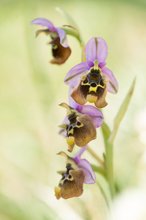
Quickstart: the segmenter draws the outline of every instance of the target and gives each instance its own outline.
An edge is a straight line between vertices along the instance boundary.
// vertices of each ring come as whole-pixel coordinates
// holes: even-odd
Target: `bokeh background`
[[[64,65],[60,66],[51,65],[49,61],[51,58],[50,48],[46,44],[48,40],[46,36],[40,35],[36,40],[35,35],[36,27],[30,24],[31,20],[37,17],[44,17],[52,20],[55,25],[59,26],[68,22],[54,8],[60,7],[69,13],[78,25],[85,42],[92,36],[101,36],[107,41],[109,48],[109,55],[107,61],[108,67],[112,69],[118,79],[120,87],[118,95],[107,95],[109,105],[104,109],[105,121],[112,127],[114,117],[131,84],[134,77],[136,76],[137,80],[135,91],[127,113],[122,123],[116,139],[114,153],[114,168],[116,180],[123,192],[134,188],[137,192],[146,188],[146,74],[146,0],[120,1],[76,0],[72,1],[30,0],[0,0],[0,111],[0,220],[83,220],[105,220],[107,216],[107,209],[106,204],[97,185],[84,185],[84,194],[79,198],[75,198],[68,200],[56,200],[53,190],[60,178],[56,172],[64,167],[65,163],[63,159],[57,156],[56,153],[62,150],[66,150],[65,140],[58,133],[58,126],[61,122],[66,112],[58,106],[59,103],[67,100],[68,87],[63,84],[63,79],[67,71],[74,65],[80,62],[81,56],[80,48],[78,43],[73,37],[69,37],[69,42],[72,49],[72,55]],[[98,139],[91,144],[92,149],[101,155],[104,150],[103,142],[101,134],[99,129],[98,134]],[[105,189],[108,194],[108,187],[102,178],[97,175],[97,180]],[[85,153],[86,158],[95,163],[94,159],[87,153]]]

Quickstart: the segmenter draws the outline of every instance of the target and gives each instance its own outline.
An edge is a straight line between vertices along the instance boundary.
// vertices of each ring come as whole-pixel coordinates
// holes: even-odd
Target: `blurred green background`
[[[146,61],[146,0],[120,1],[106,1],[76,0],[72,1],[22,0],[0,0],[0,73],[1,77],[0,82],[0,137],[0,220],[55,220],[79,220],[83,219],[88,220],[106,219],[107,208],[104,200],[97,185],[84,185],[84,194],[79,198],[75,198],[67,201],[61,200],[58,201],[54,196],[54,188],[58,183],[59,177],[56,171],[65,165],[63,159],[58,157],[56,153],[62,150],[66,150],[65,140],[58,133],[58,126],[61,122],[66,112],[58,106],[59,103],[67,100],[67,94],[68,88],[63,83],[63,79],[68,70],[74,65],[80,62],[81,56],[79,44],[74,38],[69,37],[69,42],[72,49],[72,55],[64,65],[60,66],[50,65],[51,54],[50,49],[46,44],[48,40],[46,36],[40,35],[36,40],[35,35],[36,27],[30,24],[31,20],[37,17],[44,17],[50,19],[55,25],[59,26],[68,22],[54,9],[57,7],[61,7],[71,15],[78,25],[85,42],[92,36],[101,36],[107,41],[109,48],[109,55],[107,61],[108,67],[112,69],[118,79],[120,87],[118,95],[108,94],[107,98],[109,105],[104,109],[105,121],[112,127],[114,117],[134,77],[137,76],[137,83],[133,98],[125,118],[121,125],[116,141],[114,150],[115,176],[118,183],[121,188],[125,189],[133,187],[146,187],[146,179],[145,175],[146,169]],[[104,150],[102,136],[98,130],[98,139],[91,144],[93,150],[101,154]],[[97,176],[98,181],[108,190],[106,183],[101,178]],[[96,163],[91,156],[86,153],[85,155],[91,162]]]

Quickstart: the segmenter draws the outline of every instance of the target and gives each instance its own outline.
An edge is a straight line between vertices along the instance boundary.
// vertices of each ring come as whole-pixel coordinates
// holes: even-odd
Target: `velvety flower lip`
[[[106,60],[108,53],[108,48],[106,43],[105,40],[99,37],[92,37],[87,43],[85,49],[86,58],[86,62],[83,62],[75,66],[69,71],[65,77],[64,81],[72,88],[77,88],[80,84],[81,80],[90,73],[90,70],[96,71],[97,69],[100,73],[100,75],[101,75],[105,85],[106,90],[110,92],[115,93],[118,91],[118,83],[114,75],[111,70],[106,67]],[[85,104],[86,100],[85,101],[84,99],[82,104]],[[80,91],[78,89],[77,94],[77,96]],[[80,101],[82,97],[83,100],[83,93],[80,99]],[[105,93],[106,93],[105,91],[104,95],[105,97]],[[77,99],[76,97],[76,99],[75,102]]]
[[[64,30],[58,27],[55,27],[53,23],[47,19],[43,18],[37,18],[32,21],[32,24],[39,25],[44,27],[47,29],[42,29],[37,31],[37,36],[40,32],[41,33],[49,34],[51,38],[51,42],[49,44],[53,45],[52,46],[52,54],[54,59],[50,61],[52,62],[50,63],[57,64],[62,64],[67,60],[71,53],[71,50],[68,44],[66,34]]]
[[[73,108],[65,103],[62,103],[59,105],[67,109],[67,115],[64,120],[63,124],[60,125],[61,128],[60,133],[61,134],[66,137],[66,139],[68,146],[68,151],[72,152],[73,149],[75,144],[80,147],[82,147],[89,143],[90,141],[95,139],[96,137],[96,127],[100,125],[102,120],[100,112],[96,109],[96,116],[92,117],[93,112],[90,115],[83,113],[82,112],[83,109],[79,109],[82,111],[79,111]]]
[[[61,127],[60,134],[61,134],[65,137],[68,144],[68,149],[71,153],[75,144],[80,147],[82,147],[89,143],[90,141],[95,139],[96,137],[96,128],[100,127],[103,121],[103,115],[101,111],[94,107],[89,105],[83,106],[80,105],[73,101],[73,99],[69,101],[71,106],[70,106],[65,103],[61,103],[61,106],[66,108],[67,110],[67,115],[60,126]]]
[[[95,183],[96,177],[94,172],[89,162],[85,159],[81,159],[81,156],[85,150],[86,150],[87,146],[83,148],[73,157],[70,157],[64,152],[57,153],[60,155],[65,157],[66,159],[66,170],[64,171],[60,171],[57,173],[61,174],[62,177],[57,187],[55,187],[55,194],[57,199],[63,198],[66,199],[80,196],[83,192],[83,184],[91,184]]]

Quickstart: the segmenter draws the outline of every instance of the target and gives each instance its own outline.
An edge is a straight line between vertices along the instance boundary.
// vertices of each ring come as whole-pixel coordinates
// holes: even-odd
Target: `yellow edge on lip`
[[[86,100],[91,103],[95,103],[97,101],[97,97],[93,95],[89,94],[88,93]]]

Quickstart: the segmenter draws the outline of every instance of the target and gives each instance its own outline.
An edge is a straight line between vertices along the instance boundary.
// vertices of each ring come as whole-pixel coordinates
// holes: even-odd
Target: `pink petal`
[[[103,74],[105,75],[109,82],[108,81],[107,87],[108,91],[112,93],[117,93],[118,89],[118,82],[111,70],[109,69],[105,66],[101,69]]]
[[[32,23],[38,25],[44,26],[48,28],[51,32],[56,32],[56,29],[52,22],[47,19],[43,18],[37,18],[33,20]]]
[[[74,159],[78,164],[78,160],[79,161],[81,156],[86,150],[88,146],[84,146],[86,147],[83,147],[78,151],[74,157]]]
[[[65,31],[60,28],[56,28],[56,30],[60,39],[60,43],[63,47],[67,48],[65,47],[68,47],[68,44]]]
[[[94,125],[96,128],[101,126],[103,121],[103,116],[102,112],[97,109],[96,107],[89,105],[83,105],[85,106],[81,106],[81,108],[80,112],[84,114],[86,114],[90,116],[91,116],[91,117],[93,121]]]
[[[78,163],[78,165],[82,170],[83,168],[84,175],[85,173],[85,178],[84,183],[88,184],[92,184],[95,183],[96,179],[96,176],[89,162],[85,159],[81,159]]]
[[[86,147],[82,147],[77,153],[74,158],[73,158],[76,163],[78,166],[78,167],[82,169],[85,175],[85,178],[84,183],[88,184],[92,184],[95,183],[96,177],[94,172],[89,162],[85,159],[80,159],[81,155],[85,152],[88,146],[84,146]]]
[[[69,88],[69,98],[68,96],[69,102],[69,106],[75,109],[80,112],[81,108],[82,110],[82,105],[81,105],[74,101],[74,100],[71,96],[72,90],[73,89]]]
[[[107,59],[108,52],[108,48],[107,44],[104,39],[103,39],[99,37],[97,38],[96,38],[98,43],[97,44],[97,60],[99,64],[101,63],[105,63],[106,57]]]
[[[97,58],[97,42],[96,38],[92,38],[87,42],[85,51],[86,55],[87,62],[88,60],[90,63],[90,61],[94,63],[94,62]]]
[[[67,133],[66,129],[60,128],[59,134],[63,136],[63,137],[67,137]],[[65,124],[68,125],[69,123],[68,117],[66,116],[63,120],[61,124],[61,125]]]
[[[78,64],[71,69],[67,74],[65,77],[64,82],[72,87],[76,87],[80,81],[80,79],[90,68],[87,62],[83,62],[79,64]]]
[[[99,37],[98,38],[96,37],[97,38],[92,38],[87,42],[86,47],[86,57],[87,61],[91,61],[93,62],[98,61],[99,65],[101,63],[105,63],[105,61],[107,57],[108,52],[108,48],[106,43],[105,40]]]

